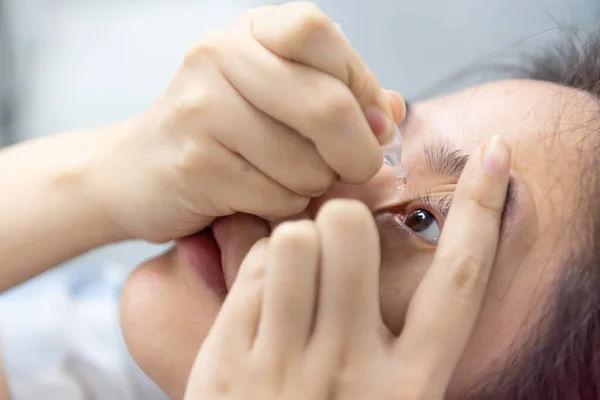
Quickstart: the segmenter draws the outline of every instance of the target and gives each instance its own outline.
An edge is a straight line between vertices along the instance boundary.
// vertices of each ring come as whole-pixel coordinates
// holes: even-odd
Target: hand
[[[190,376],[185,400],[342,399],[442,399],[455,367],[466,345],[479,311],[497,248],[501,218],[508,180],[510,149],[501,138],[488,145],[483,159],[479,150],[472,156],[459,183],[433,264],[413,297],[406,318],[405,328],[397,338],[383,325],[379,305],[379,245],[376,226],[369,210],[359,202],[339,200],[326,204],[314,223],[309,221],[291,222],[280,225],[270,238],[258,242],[243,262],[237,279],[209,335],[199,353]],[[477,221],[471,226],[464,221]]]
[[[383,162],[379,145],[392,137],[393,125],[403,118],[405,111],[403,99],[397,93],[383,91],[375,78],[334,23],[314,5],[309,3],[290,3],[285,5],[264,7],[247,12],[230,29],[209,35],[189,50],[182,65],[164,94],[147,113],[136,120],[136,129],[112,140],[100,173],[99,194],[112,218],[129,237],[161,242],[193,233],[207,226],[216,217],[242,212],[268,219],[281,218],[301,212],[312,197],[320,195],[337,179],[353,183],[365,182],[378,172]]]

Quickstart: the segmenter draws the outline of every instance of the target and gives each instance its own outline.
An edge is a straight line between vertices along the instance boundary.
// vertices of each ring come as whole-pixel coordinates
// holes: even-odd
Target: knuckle
[[[272,205],[269,217],[276,218],[278,219],[288,217],[299,213],[306,209],[310,200],[310,197],[303,196],[290,192],[286,192],[285,194],[281,194],[278,201],[273,201],[273,196],[270,201]]]
[[[244,11],[240,14],[236,21],[238,23],[240,23],[248,21],[252,21],[258,13],[264,12],[266,8],[272,7],[274,6],[258,6],[260,7],[251,8]]]
[[[218,162],[206,144],[197,141],[191,138],[183,138],[178,145],[178,149],[171,157],[169,169],[175,175],[175,182],[180,182],[181,185],[186,185],[190,182],[203,183],[198,180],[198,171],[213,170],[217,167]],[[181,187],[184,193],[190,190],[185,187]]]
[[[342,90],[329,90],[323,92],[319,99],[312,102],[309,109],[309,119],[312,119],[314,123],[322,126],[340,122],[348,118],[348,115],[356,110],[355,100],[350,94]]]
[[[329,33],[333,25],[333,23],[329,17],[321,10],[319,6],[311,2],[298,2],[293,5],[294,8],[295,22],[292,26],[296,35],[296,39],[301,43],[309,42],[324,37],[322,36]]]
[[[223,44],[224,36],[222,31],[213,30],[204,35],[202,39],[191,47],[185,54],[183,64],[186,66],[195,66],[200,62],[212,57],[217,53]]]
[[[334,172],[329,170],[321,173],[315,173],[310,175],[310,179],[299,188],[298,191],[301,195],[310,197],[312,198],[320,196],[328,190],[334,182],[335,178]]]
[[[247,373],[245,365],[245,357],[239,357],[239,354],[234,357],[229,352],[217,351],[216,354],[210,354],[219,358],[219,364],[218,368],[210,368],[208,374],[200,379],[209,384],[210,392],[218,398],[226,398],[232,395],[238,385],[238,377]],[[202,364],[195,367],[201,367],[204,371],[207,361],[203,360]],[[216,343],[210,343],[212,348],[219,347],[218,338]],[[212,340],[209,337],[207,341]]]
[[[244,271],[244,275],[248,281],[261,281],[266,275],[266,268],[264,260],[268,248],[271,242],[270,238],[265,237],[260,239],[254,244],[252,248],[248,254],[252,254],[255,259],[259,260],[258,262],[250,263],[248,269]]]
[[[174,118],[176,121],[185,120],[191,118],[197,118],[206,114],[211,104],[211,101],[207,92],[197,92],[196,93],[185,95],[178,100],[176,105]]]
[[[216,395],[223,396],[229,396],[233,390],[235,380],[232,376],[232,373],[228,372],[231,370],[225,368],[221,368],[218,372],[214,373],[213,379],[214,385],[214,391]]]
[[[483,272],[482,263],[479,257],[469,251],[459,254],[456,253],[451,256],[451,266],[452,282],[456,288],[467,296],[474,294],[486,284],[486,276]]]
[[[275,11],[279,6],[266,4],[268,5],[263,5],[248,9],[242,12],[239,17],[236,21],[238,23],[248,23],[253,24],[257,16],[265,16],[265,15],[269,16],[271,12]]]
[[[264,279],[266,275],[266,267],[264,263],[257,263],[251,267],[247,273],[247,276],[248,280],[253,281],[260,281]]]
[[[292,194],[287,202],[286,201],[287,205],[285,209],[285,216],[294,215],[299,213],[305,210],[309,204],[310,198],[308,197],[295,194]]]
[[[368,106],[376,102],[381,92],[381,89],[375,75],[362,63],[355,63],[357,64],[352,64],[349,71],[348,82],[350,90],[358,96],[362,106]]]

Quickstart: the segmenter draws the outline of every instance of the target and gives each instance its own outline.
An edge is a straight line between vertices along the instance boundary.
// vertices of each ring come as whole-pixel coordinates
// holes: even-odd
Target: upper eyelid
[[[414,203],[418,203],[435,208],[436,210],[442,217],[445,220],[452,203],[453,194],[447,193],[442,196],[434,196],[431,192],[427,192],[423,194],[417,194],[412,198],[411,198],[407,204]]]
[[[402,201],[374,211],[375,216],[376,215],[387,212],[391,212],[391,210],[408,207],[415,204],[419,204],[432,207],[445,219],[452,202],[453,193],[447,193],[441,194],[437,196],[433,193],[426,191],[422,192],[415,192]]]

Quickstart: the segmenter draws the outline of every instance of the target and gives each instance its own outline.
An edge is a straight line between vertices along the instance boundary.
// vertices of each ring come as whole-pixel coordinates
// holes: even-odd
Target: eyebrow
[[[469,159],[469,155],[456,146],[446,141],[441,141],[438,140],[427,143],[424,147],[425,165],[430,172],[451,178],[458,179],[462,173]]]
[[[431,172],[458,180],[464,169],[469,158],[469,155],[451,142],[443,140],[435,140],[428,143],[424,146],[425,162],[427,169]],[[401,124],[405,124],[410,120],[413,115],[413,108],[411,103],[405,99],[405,117]]]

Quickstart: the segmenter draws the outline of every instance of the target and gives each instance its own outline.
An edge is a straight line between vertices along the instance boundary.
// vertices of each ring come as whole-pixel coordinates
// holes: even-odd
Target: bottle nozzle
[[[401,163],[401,159],[403,140],[398,128],[396,125],[394,137],[391,142],[383,146],[382,145],[383,153],[383,162],[393,168],[395,174],[398,182],[397,186],[399,190],[403,189],[405,187],[407,178],[407,172],[405,168]]]

